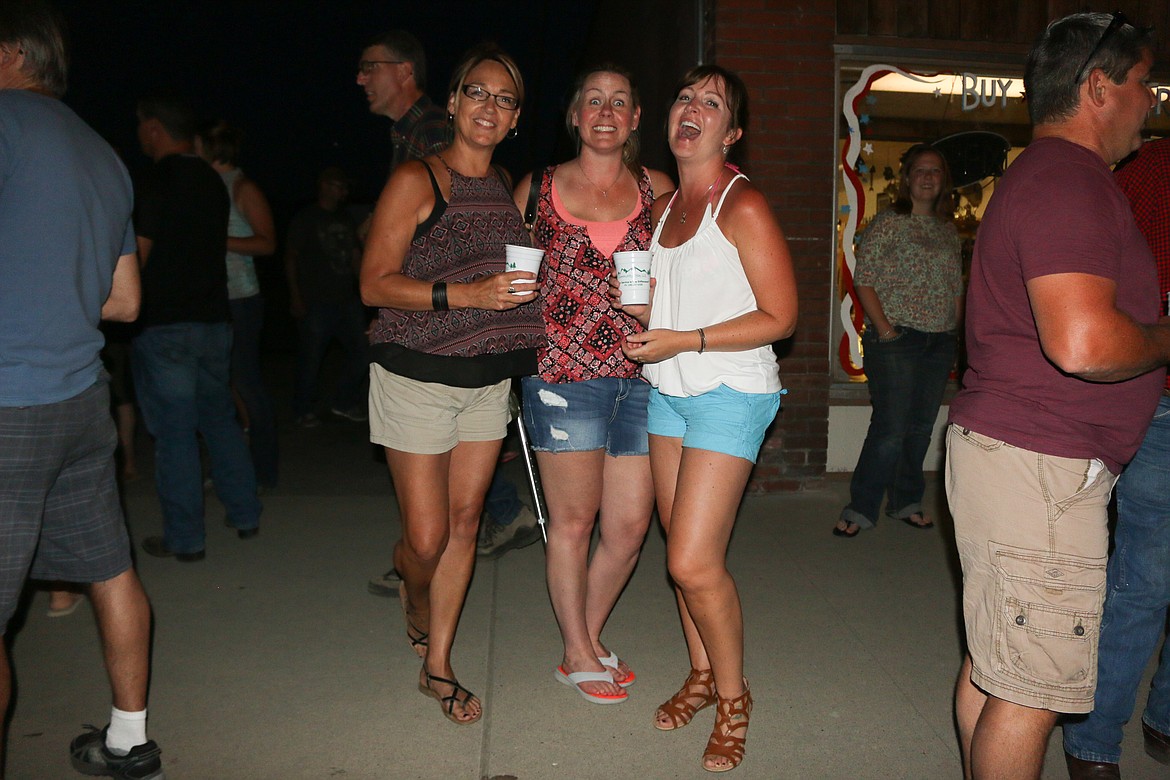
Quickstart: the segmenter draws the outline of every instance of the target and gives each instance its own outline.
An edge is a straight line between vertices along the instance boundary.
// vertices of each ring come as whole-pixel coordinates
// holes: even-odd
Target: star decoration
[[[874,151],[872,143],[866,142],[863,147],[863,153],[867,155],[872,155]]]
[[[870,122],[870,117],[868,114],[864,114],[859,117],[859,123],[867,126]]]
[[[933,91],[933,95],[936,99],[940,97],[941,97],[941,93],[942,91],[940,87],[936,87]]]
[[[878,97],[873,94],[869,94],[866,98],[866,103],[871,106],[876,105],[878,101]]]
[[[848,214],[851,212],[851,208],[849,204],[843,204],[840,208],[840,212],[843,214]]]
[[[864,163],[862,162],[858,164],[858,173],[864,174],[869,172],[869,167]]]

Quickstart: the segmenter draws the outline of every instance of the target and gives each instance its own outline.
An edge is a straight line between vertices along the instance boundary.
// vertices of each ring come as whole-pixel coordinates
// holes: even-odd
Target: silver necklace
[[[603,198],[608,199],[608,191],[616,185],[620,179],[623,171],[619,168],[618,174],[608,188],[603,188],[594,182],[585,171],[582,165],[578,164],[579,170],[589,183],[603,194]]]
[[[709,186],[701,197],[702,200],[706,200],[707,196],[711,193],[714,187],[721,178],[723,174],[723,170],[721,169],[719,174],[715,180]],[[687,214],[689,209],[682,209],[681,213],[680,224],[686,224]]]

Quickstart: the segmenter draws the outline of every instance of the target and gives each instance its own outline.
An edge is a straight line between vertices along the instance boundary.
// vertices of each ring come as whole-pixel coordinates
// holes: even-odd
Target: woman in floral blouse
[[[884,496],[889,495],[885,514],[920,530],[933,527],[921,504],[925,486],[922,465],[955,356],[958,324],[961,317],[962,295],[960,240],[954,227],[951,177],[943,156],[928,144],[917,144],[904,153],[897,199],[892,210],[878,214],[861,238],[854,278],[855,289],[865,316],[862,344],[872,408],[870,426],[852,478],[850,499],[832,531],[836,536],[855,537],[861,530],[875,527]]]

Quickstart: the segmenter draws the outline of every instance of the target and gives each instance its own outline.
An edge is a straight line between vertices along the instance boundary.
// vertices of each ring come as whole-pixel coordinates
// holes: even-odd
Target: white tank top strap
[[[725,187],[718,202],[715,207],[712,218],[717,219],[721,210],[723,203],[735,182],[741,179],[747,180],[747,177],[743,174],[737,172],[730,182]]]
[[[678,190],[676,189],[673,194],[654,228],[651,240],[651,244],[657,244],[659,239],[660,234],[670,213],[674,201],[678,195]]]

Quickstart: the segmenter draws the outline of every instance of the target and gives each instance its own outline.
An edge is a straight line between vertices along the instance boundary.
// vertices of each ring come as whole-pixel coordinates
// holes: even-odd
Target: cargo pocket
[[[990,549],[996,572],[995,660],[1000,674],[1025,686],[1058,698],[1065,696],[1079,699],[1093,694],[1097,675],[1097,642],[1105,582],[1105,558],[1095,559],[1071,555],[1056,555],[1006,546],[991,542]]]

